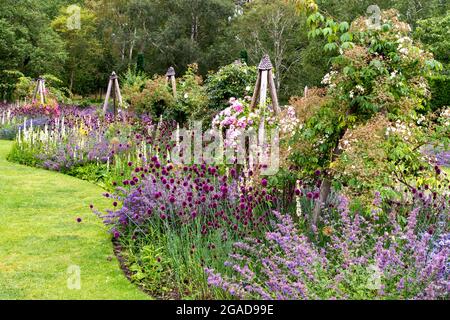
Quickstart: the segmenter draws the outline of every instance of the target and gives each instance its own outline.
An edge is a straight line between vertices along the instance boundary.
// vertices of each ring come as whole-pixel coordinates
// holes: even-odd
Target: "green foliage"
[[[97,17],[93,11],[82,7],[80,9],[80,15],[79,19],[80,27],[74,26],[69,27],[70,23],[69,19],[72,19],[73,12],[69,11],[69,7],[64,7],[60,9],[60,14],[52,21],[51,26],[61,37],[64,41],[66,50],[69,56],[65,63],[64,81],[68,84],[69,90],[79,92],[87,92],[91,86],[104,79],[96,73],[92,71],[98,68],[98,64],[104,52],[101,44],[97,36]]]
[[[120,76],[121,90],[123,101],[127,106],[131,106],[131,101],[134,96],[142,92],[148,79],[146,75],[136,69],[128,68],[127,72],[126,72]]]
[[[47,91],[47,98],[52,99],[61,104],[63,103],[67,104],[71,103],[71,92],[67,88],[63,87],[63,81],[62,81],[53,75],[49,74],[46,74],[41,77],[45,79],[45,84]],[[15,85],[15,89],[13,93],[13,98],[22,101],[26,99],[30,100],[32,97],[36,87],[36,82],[29,77],[20,76]]]
[[[251,66],[257,64],[264,53],[269,53],[275,66],[276,79],[281,101],[287,101],[290,96],[302,92],[305,86],[317,86],[326,70],[329,57],[337,55],[336,44],[326,44],[326,53],[307,37],[308,30],[304,28],[305,16],[295,16],[296,10],[319,13],[325,17],[334,16],[323,31],[314,31],[331,39],[338,37],[343,48],[349,48],[352,43],[350,34],[346,34],[346,23],[336,21],[350,21],[365,13],[369,5],[375,4],[370,0],[335,0],[319,1],[320,11],[314,0],[270,0],[257,0],[239,3],[240,11],[236,11],[236,0],[195,0],[191,1],[163,0],[152,1],[148,0],[89,0],[75,2],[81,7],[80,16],[81,28],[72,30],[66,25],[73,12],[67,10],[73,3],[66,0],[27,0],[19,1],[5,0],[1,2],[0,19],[0,70],[16,70],[31,78],[45,73],[56,74],[71,91],[79,95],[86,95],[97,93],[105,87],[109,75],[113,69],[119,74],[134,66],[150,75],[163,73],[169,65],[174,65],[181,74],[186,71],[188,65],[195,62],[199,63],[199,74],[205,77],[210,70],[214,70],[240,57]],[[380,0],[375,3],[382,9],[395,8],[399,10],[400,16],[411,24],[423,30],[423,42],[437,47],[435,54],[438,60],[444,59],[446,55],[445,46],[448,42],[445,32],[448,28],[448,18],[442,18],[448,11],[450,3],[440,0]],[[0,77],[0,96],[11,100],[11,92],[4,87],[16,82]]]
[[[428,78],[428,82],[430,86],[431,96],[430,103],[433,110],[436,110],[445,106],[450,106],[450,76],[446,75],[435,75]]]
[[[160,116],[169,114],[175,109],[176,102],[167,84],[164,76],[160,77],[155,77],[147,81],[144,88],[141,92],[136,93],[131,96],[131,105],[136,112],[149,114],[155,118],[159,118]]]
[[[14,140],[18,131],[17,126],[17,124],[9,124],[1,125],[0,123],[0,140]]]
[[[245,51],[248,55],[248,60],[250,65],[258,65],[264,54],[269,54],[274,67],[275,83],[279,94],[279,98],[282,102],[287,101],[294,92],[302,92],[305,85],[311,85],[311,79],[312,75],[303,71],[301,67],[302,63],[299,54],[309,45],[304,26],[304,19],[297,16],[294,6],[283,0],[256,0],[250,2],[243,7],[243,14],[234,18],[231,30],[235,38],[230,41],[236,49],[235,57],[238,56],[239,51]],[[326,64],[326,59],[321,62]],[[302,77],[297,76],[302,73]]]
[[[12,100],[13,99],[13,95],[16,88],[16,84],[20,78],[24,77],[24,74],[19,71],[15,70],[0,70],[0,99],[8,100]]]
[[[174,111],[175,114],[174,119],[179,122],[183,122],[187,120],[196,120],[209,119],[210,114],[206,112],[208,103],[208,97],[202,82],[202,78],[197,75],[198,68],[198,64],[191,64],[188,68],[184,76],[178,81],[177,88],[177,92],[176,107]]]
[[[331,69],[321,82],[327,86],[327,94],[330,101],[322,105],[303,123],[303,127],[294,134],[288,146],[298,145],[290,155],[291,160],[301,171],[303,175],[311,176],[318,168],[334,181],[334,186],[352,196],[361,197],[371,194],[373,190],[388,186],[394,188],[399,182],[408,185],[411,178],[419,176],[426,180],[433,174],[433,167],[424,160],[419,147],[430,142],[431,133],[439,128],[431,123],[416,125],[420,114],[426,114],[429,110],[426,105],[429,98],[427,78],[440,69],[441,65],[433,59],[432,55],[422,49],[407,36],[410,27],[398,20],[395,10],[381,13],[381,22],[386,28],[374,29],[368,28],[364,18],[357,19],[351,25],[335,22],[316,12],[308,18],[311,28],[310,35],[314,37],[318,34],[327,38],[328,44],[341,53],[333,59]],[[352,45],[345,47],[346,41],[352,41]]]
[[[160,77],[157,76],[152,79],[147,79],[143,74],[129,70],[124,77],[123,93],[125,100],[133,109],[139,113],[147,113],[157,118],[161,116],[166,119],[174,119],[183,124],[186,120],[201,119],[208,117],[210,115],[206,112],[208,100],[205,89],[202,85],[202,79],[197,74],[198,69],[196,64],[191,64],[183,77],[177,79],[177,95],[175,99],[171,86],[164,75]]]
[[[36,167],[40,166],[41,162],[36,158],[34,150],[30,149],[24,150],[20,149],[16,142],[14,143],[9,154],[7,156],[7,160],[13,162],[33,167]]]
[[[414,37],[422,42],[428,50],[430,50],[434,54],[435,58],[441,62],[448,67],[450,63],[450,39],[448,35],[448,31],[450,27],[450,11],[447,11],[446,15],[441,17],[434,17],[427,19],[417,21],[418,25],[414,33]]]
[[[141,53],[139,53],[137,57],[136,70],[139,72],[144,72],[145,68],[145,59],[143,54]]]
[[[229,99],[233,97],[236,98],[243,98],[246,96],[251,96],[253,92],[257,76],[257,72],[256,67],[248,66],[244,63],[233,63],[219,69],[216,73],[210,73],[205,84],[209,99],[209,108],[216,111],[224,109],[228,104]]]
[[[83,180],[88,181],[100,186],[105,189],[111,189],[112,182],[115,177],[113,177],[111,172],[105,164],[91,163],[85,163],[85,164],[77,166],[72,167],[67,170],[62,170],[62,172],[66,174],[77,178]]]
[[[15,83],[14,98],[17,99],[22,100],[27,99],[31,99],[32,96],[36,85],[31,78],[22,76],[24,77],[22,77],[18,78],[16,85]]]
[[[339,21],[351,21],[364,14],[368,17],[372,16],[374,12],[367,9],[372,5],[377,5],[381,10],[385,10],[393,8],[399,11],[399,17],[415,27],[417,21],[423,19],[444,14],[448,10],[450,5],[447,1],[435,0],[417,0],[413,1],[407,0],[378,0],[376,1],[368,0],[348,1],[336,0],[288,0],[296,5],[297,13],[307,15],[318,12]]]
[[[41,10],[39,1],[24,0],[19,2],[10,0],[5,0],[1,2],[0,19],[0,70],[17,70],[28,76],[34,77],[46,73],[59,74],[63,72],[63,65],[67,57],[64,47],[64,43],[56,33],[50,28],[50,21],[46,14]]]
[[[124,249],[128,266],[131,272],[132,281],[138,284],[156,297],[166,299],[228,299],[229,295],[207,284],[207,278],[204,272],[204,266],[211,266],[225,273],[229,273],[224,264],[232,247],[233,239],[223,240],[223,233],[219,230],[202,236],[200,223],[193,226],[186,226],[176,230],[167,223],[160,227],[158,226],[151,227],[146,236],[139,235],[133,239],[129,237],[120,237],[119,240]]]

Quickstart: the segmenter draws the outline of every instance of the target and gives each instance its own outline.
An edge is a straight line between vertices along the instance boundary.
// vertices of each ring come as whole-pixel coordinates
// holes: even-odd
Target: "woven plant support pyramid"
[[[45,84],[45,79],[41,77],[40,77],[36,79],[36,86],[33,95],[32,99],[34,102],[39,94],[41,104],[43,105],[46,103]]]
[[[166,74],[166,83],[170,83],[170,84],[172,87],[173,94],[174,98],[176,98],[177,92],[176,84],[176,80],[175,75],[176,75],[175,71],[173,67],[169,67]]]
[[[118,77],[114,71],[113,71],[110,77],[108,85],[107,91],[103,108],[103,113],[107,114],[106,113],[108,109],[109,100],[112,92],[113,103],[113,107],[114,117],[118,116],[117,115],[117,101],[119,107],[122,106],[122,98],[118,81]]]
[[[269,55],[265,54],[263,57],[258,67],[258,75],[256,84],[252,99],[251,105],[251,109],[257,108],[256,107],[259,102],[260,107],[265,108],[267,101],[267,90],[268,88],[272,103],[274,112],[277,114],[281,111],[280,110],[276,88],[273,73],[272,71],[273,67]]]

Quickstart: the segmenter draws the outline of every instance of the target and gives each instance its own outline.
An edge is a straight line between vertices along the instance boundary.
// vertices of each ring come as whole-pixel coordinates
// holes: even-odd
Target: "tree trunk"
[[[319,198],[315,205],[313,212],[312,222],[312,226],[317,226],[320,216],[321,211],[323,206],[326,202],[331,192],[332,177],[328,172],[323,172],[324,178],[321,184]],[[340,134],[334,149],[333,152],[331,162],[334,162],[337,158],[343,151],[339,148],[339,142],[342,140],[347,130],[345,127]]]
[[[201,7],[199,3],[199,1],[195,1],[191,0],[190,2],[191,20],[191,40],[192,42],[196,42],[198,40],[199,18],[198,14]]]
[[[136,40],[137,31],[136,28],[134,30],[133,37],[130,44],[129,55],[129,61],[131,61],[133,56],[133,52]]]
[[[322,208],[328,198],[329,195],[331,191],[331,179],[327,176],[322,182],[320,190],[320,195],[318,200],[315,205],[313,212],[312,223],[312,225],[317,226],[318,221],[321,211]]]
[[[121,52],[121,61],[124,61],[125,59],[126,44],[125,41],[122,43]]]
[[[72,70],[71,73],[70,78],[69,91],[72,92],[74,79],[74,70]]]

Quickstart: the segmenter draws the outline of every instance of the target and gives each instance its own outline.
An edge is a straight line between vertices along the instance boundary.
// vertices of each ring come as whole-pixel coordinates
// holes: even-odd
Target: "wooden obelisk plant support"
[[[269,89],[270,96],[272,101],[273,110],[277,115],[280,111],[280,106],[279,108],[277,93],[273,73],[272,71],[273,67],[269,55],[265,54],[263,57],[258,67],[258,75],[256,84],[251,103],[251,109],[254,109],[257,105],[258,101],[261,108],[266,107],[267,95],[267,89]]]
[[[254,91],[250,107],[251,110],[255,109],[259,103],[260,110],[264,110],[267,106],[267,89],[269,89],[269,93],[272,101],[273,110],[275,114],[279,114],[280,110],[274,78],[272,70],[273,68],[269,55],[265,54],[263,57],[258,67],[258,73],[257,80]],[[265,118],[266,117],[262,116],[258,132],[258,137],[260,144],[264,143],[265,131]]]
[[[33,100],[34,102],[39,94],[41,104],[43,105],[46,103],[45,86],[45,79],[41,77],[40,77],[36,79],[36,86],[33,95],[32,102]]]
[[[175,76],[176,75],[175,71],[173,67],[171,67],[167,70],[166,77],[166,83],[171,85],[173,93],[174,98],[176,99],[177,95],[176,79]]]
[[[109,80],[107,91],[103,108],[103,112],[106,114],[108,108],[109,100],[112,92],[114,118],[115,117],[117,116],[117,108],[118,106],[122,106],[122,98],[119,85],[118,78],[118,77],[115,72],[112,72],[112,73]]]

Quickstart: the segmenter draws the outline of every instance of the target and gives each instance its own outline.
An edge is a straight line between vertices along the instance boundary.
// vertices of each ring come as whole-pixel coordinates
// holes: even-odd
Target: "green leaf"
[[[343,33],[340,37],[341,42],[349,42],[353,40],[353,35],[351,33],[347,32],[345,33]]]
[[[391,28],[392,27],[388,24],[383,24],[381,29],[382,29],[383,32],[386,32],[390,30]]]
[[[342,21],[339,25],[339,30],[342,32],[346,32],[349,28],[349,23],[345,21],[343,23]]]
[[[343,72],[345,75],[349,75],[353,70],[353,68],[349,66],[345,66],[347,67],[344,67]]]
[[[324,46],[324,50],[327,51],[332,51],[337,49],[337,44],[335,43],[328,43]]]
[[[328,27],[323,29],[322,28],[322,32],[324,36],[331,35],[332,33],[332,29]]]
[[[341,48],[344,49],[350,49],[354,47],[354,43],[352,42],[344,42],[343,44],[342,42]]]

